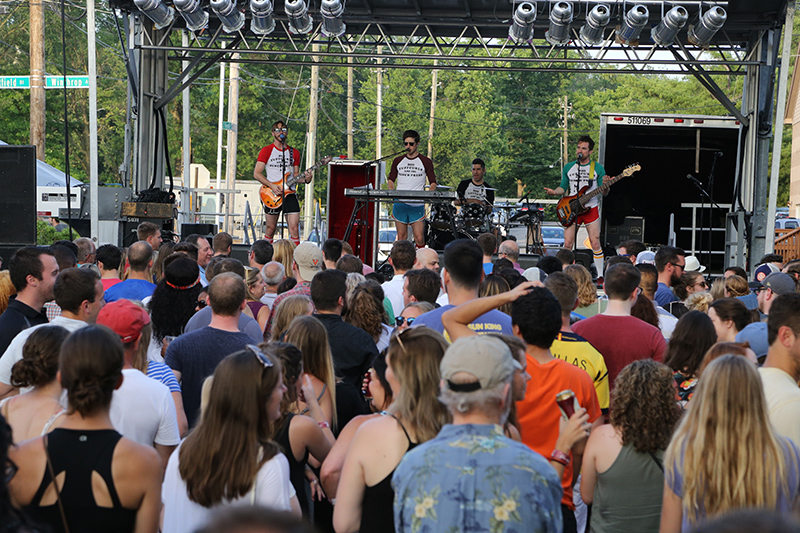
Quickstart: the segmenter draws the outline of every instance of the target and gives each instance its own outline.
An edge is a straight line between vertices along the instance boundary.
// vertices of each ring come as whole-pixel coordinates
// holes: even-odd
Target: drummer
[[[472,178],[461,181],[457,188],[457,198],[455,205],[476,204],[480,204],[483,208],[485,214],[491,213],[495,196],[494,191],[484,179],[485,171],[485,164],[482,159],[477,158],[472,161]]]

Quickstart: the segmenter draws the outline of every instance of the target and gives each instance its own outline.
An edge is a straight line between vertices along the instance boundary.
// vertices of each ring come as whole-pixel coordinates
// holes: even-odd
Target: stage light
[[[346,28],[342,18],[344,10],[344,6],[340,0],[322,0],[320,8],[320,13],[323,18],[323,27],[322,32],[325,37],[337,37],[341,35],[345,32]]]
[[[287,0],[285,3],[285,10],[286,14],[289,19],[289,31],[296,34],[307,34],[313,29],[313,20],[308,14],[308,8],[304,0]]]
[[[166,5],[160,0],[134,0],[135,5],[149,18],[153,21],[155,29],[161,29],[170,25],[174,18],[174,10],[170,7]]]
[[[207,26],[209,17],[208,13],[202,8],[200,0],[174,0],[174,6],[185,20],[187,25],[187,28],[192,31],[197,31],[201,30]]]
[[[231,0],[210,0],[210,6],[219,19],[226,33],[234,33],[240,30],[243,26],[245,22],[245,17],[244,13],[238,10],[235,2]]]
[[[598,44],[603,38],[604,31],[610,20],[610,10],[608,6],[600,4],[595,6],[587,16],[585,24],[581,28],[579,34],[582,41],[588,44]]]
[[[727,17],[726,11],[722,7],[715,6],[707,11],[696,25],[690,27],[688,34],[688,41],[697,46],[706,47],[717,32],[721,29],[725,22]]]
[[[258,35],[268,35],[274,30],[275,26],[273,15],[273,5],[271,0],[250,0],[250,8],[252,16],[251,25],[251,31]]]
[[[522,2],[517,7],[512,18],[512,24],[509,30],[509,39],[515,42],[527,42],[532,39],[533,31],[533,27],[536,17],[536,6],[535,2]]]
[[[545,33],[545,37],[548,42],[553,45],[562,45],[567,43],[570,39],[569,32],[569,26],[572,21],[573,15],[572,4],[563,1],[559,1],[553,5],[549,17],[550,23],[549,28]]]
[[[675,6],[663,18],[656,28],[651,31],[651,38],[656,45],[665,47],[671,45],[675,39],[678,33],[685,25],[688,19],[688,12],[683,6]]]
[[[621,26],[617,31],[617,37],[619,41],[625,44],[630,44],[631,41],[637,41],[642,30],[647,23],[649,16],[649,10],[643,5],[639,4],[634,6],[626,13]]]

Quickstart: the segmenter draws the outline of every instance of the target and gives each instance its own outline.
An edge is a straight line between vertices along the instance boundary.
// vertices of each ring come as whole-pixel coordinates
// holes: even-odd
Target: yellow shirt
[[[560,332],[551,347],[552,355],[586,371],[592,379],[601,409],[609,409],[609,390],[608,371],[603,357],[586,339],[572,332]]]

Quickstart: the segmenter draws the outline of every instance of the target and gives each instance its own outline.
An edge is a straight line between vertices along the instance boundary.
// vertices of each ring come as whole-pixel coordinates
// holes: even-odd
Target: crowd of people
[[[406,240],[395,241],[388,260],[393,275],[388,280],[353,255],[346,242],[255,241],[243,262],[231,256],[232,238],[227,233],[163,242],[157,225],[141,223],[137,242],[124,250],[108,243],[96,249],[91,239],[18,249],[6,266],[9,283],[0,284],[0,452],[5,468],[0,485],[0,532],[136,531],[413,532],[433,531],[664,532],[800,531],[791,514],[800,492],[800,263],[769,254],[759,261],[752,277],[736,266],[714,281],[696,258],[668,245],[651,251],[638,241],[625,241],[607,261],[599,284],[566,248],[523,270],[516,243],[487,237],[452,241],[440,255]]]

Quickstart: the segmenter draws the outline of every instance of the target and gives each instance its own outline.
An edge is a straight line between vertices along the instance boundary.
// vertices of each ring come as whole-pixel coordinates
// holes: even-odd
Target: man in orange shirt
[[[565,468],[562,478],[564,493],[561,503],[564,521],[564,533],[577,532],[577,526],[574,513],[573,486],[580,472],[585,439],[573,445],[571,454],[565,454],[555,451],[559,433],[559,426],[562,415],[556,401],[557,394],[567,389],[573,391],[579,405],[587,410],[590,422],[594,426],[602,424],[601,411],[592,379],[587,372],[553,356],[550,349],[562,326],[561,306],[556,298],[547,289],[536,287],[529,294],[519,297],[512,305],[512,325],[514,334],[526,343],[527,371],[531,377],[524,399],[516,405],[523,443],[547,458],[564,464]]]

